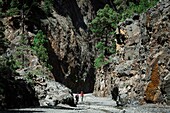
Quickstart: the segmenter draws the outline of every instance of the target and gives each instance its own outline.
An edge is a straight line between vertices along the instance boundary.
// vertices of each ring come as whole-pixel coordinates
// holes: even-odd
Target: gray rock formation
[[[7,28],[4,33],[6,37],[10,42],[9,48],[7,49],[7,53],[5,56],[9,58],[11,57],[16,62],[21,63],[21,65],[17,68],[16,72],[20,75],[18,75],[14,77],[16,81],[20,80],[25,81],[32,85],[32,90],[35,91],[35,95],[37,96],[37,101],[40,106],[57,106],[57,104],[61,103],[70,105],[71,106],[75,106],[74,102],[74,98],[70,89],[60,83],[56,82],[55,81],[53,74],[49,71],[49,69],[44,66],[44,65],[40,63],[38,57],[33,53],[35,52],[31,49],[30,45],[24,44],[22,43],[23,37],[21,36],[17,36],[21,33],[21,29],[15,30],[14,30],[9,26],[8,25],[8,19],[7,19],[3,21],[5,22]],[[27,34],[25,34],[24,38],[34,37],[36,35],[28,31]],[[20,107],[20,104],[21,104],[22,107],[22,103],[17,103],[15,107]],[[23,103],[23,107],[29,107],[24,104]],[[23,101],[27,102],[24,96]],[[13,93],[11,90],[10,96],[12,93]],[[22,95],[22,93],[23,92],[18,92],[21,93],[20,95]],[[12,97],[9,96],[10,100]],[[13,104],[15,103],[11,103],[11,105]],[[24,88],[24,87],[25,86],[21,87]],[[21,55],[22,57],[19,56]],[[28,98],[29,100],[29,95]],[[34,106],[36,105],[31,105]]]
[[[15,76],[19,76],[18,75],[11,67],[13,66],[11,57],[6,57],[10,55],[6,52],[9,45],[8,45],[9,43],[5,37],[5,32],[4,34],[5,28],[5,26],[1,20],[0,23],[0,63],[1,61],[0,66],[0,109],[14,108],[31,107],[35,106],[39,106],[39,102],[34,90],[30,83],[27,83],[27,81],[22,79],[15,79],[14,75]],[[11,61],[8,60],[10,59]]]
[[[45,25],[43,26],[47,26],[45,31],[46,31],[50,42],[49,51],[50,64],[55,68],[52,72],[56,80],[57,81],[65,85],[70,88],[73,92],[77,92],[82,90],[85,92],[91,92],[93,91],[94,83],[94,70],[93,63],[94,51],[94,47],[90,36],[87,29],[87,23],[89,23],[93,17],[94,16],[94,12],[93,7],[91,1],[79,1],[74,0],[70,1],[65,1],[61,2],[57,1],[53,11],[52,16],[47,19],[41,19],[41,22]]]
[[[0,98],[0,109],[19,108],[29,107],[33,107],[33,106],[37,107],[39,106],[39,102],[37,97],[36,96],[35,92],[31,85],[32,84],[30,84],[23,80],[15,80],[13,77],[9,78],[2,77],[2,75],[1,74],[0,79],[1,84],[0,87],[1,91]]]
[[[74,98],[72,93],[71,90],[57,82],[53,81],[48,81],[44,83],[40,83],[43,85],[39,86],[41,85],[37,85],[35,86],[35,90],[38,94],[39,102],[40,102],[40,106],[55,106],[60,103],[67,104],[71,106],[76,106],[74,102]]]
[[[134,104],[142,104],[146,102],[161,103],[167,102],[169,105],[169,81],[168,77],[169,71],[169,61],[170,53],[169,55],[170,47],[170,30],[170,17],[169,19],[170,11],[170,1],[165,1],[159,3],[153,8],[147,10],[146,13],[139,15],[139,18],[133,16],[133,19],[128,19],[124,22],[120,23],[120,28],[123,32],[122,36],[123,35],[126,37],[125,44],[119,45],[119,47],[116,55],[112,56],[112,61],[109,65],[97,70],[95,89],[94,94],[98,96],[106,96],[110,95],[110,85],[118,84],[120,92],[120,96],[125,103]],[[159,86],[157,90],[157,95],[150,95],[154,96],[152,101],[143,99],[148,95],[145,95],[147,91],[146,90],[148,86],[150,89],[149,83],[154,80],[159,81],[157,85]],[[154,66],[157,59],[158,66],[158,71]],[[158,78],[154,78],[155,74],[159,76]],[[152,88],[151,86],[151,90],[155,90]],[[105,86],[105,88],[102,87]]]

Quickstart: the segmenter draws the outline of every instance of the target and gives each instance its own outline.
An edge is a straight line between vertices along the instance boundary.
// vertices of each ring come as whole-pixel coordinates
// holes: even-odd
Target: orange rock
[[[158,69],[158,64],[157,62],[153,68],[151,76],[151,80],[153,84],[154,84],[157,88],[160,82],[160,79]]]
[[[151,75],[151,81],[147,86],[146,90],[145,91],[145,95],[144,99],[147,101],[155,103],[159,98],[160,94],[160,90],[159,87],[160,83],[160,79],[158,69],[158,64],[156,59],[156,62],[153,66],[153,67]]]

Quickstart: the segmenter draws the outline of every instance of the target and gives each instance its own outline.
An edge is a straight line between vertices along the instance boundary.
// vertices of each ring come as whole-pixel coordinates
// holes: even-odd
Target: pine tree
[[[98,39],[98,41],[96,45],[96,49],[97,48],[99,52],[99,56],[95,61],[95,66],[98,67],[99,67],[107,62],[104,61],[104,57],[111,53],[111,54],[115,52],[116,47],[115,46],[115,40],[113,39],[111,40],[111,36],[113,35],[118,23],[119,19],[118,17],[119,17],[117,12],[115,12],[112,8],[111,9],[107,3],[104,8],[99,10],[97,13],[96,17],[92,21],[90,25],[90,28],[91,30],[95,35]],[[111,47],[109,44],[110,40],[111,42]],[[100,64],[100,66],[98,65]]]

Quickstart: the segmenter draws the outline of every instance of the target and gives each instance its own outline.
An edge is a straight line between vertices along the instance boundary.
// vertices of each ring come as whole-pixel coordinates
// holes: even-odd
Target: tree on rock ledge
[[[115,47],[115,42],[114,38],[111,38],[111,37],[116,29],[118,21],[119,21],[118,16],[119,18],[118,13],[116,13],[112,8],[111,9],[107,3],[103,9],[99,9],[95,18],[94,18],[90,24],[90,29],[94,34],[96,38],[97,36],[97,42],[96,47],[98,52],[98,56],[95,60],[95,64],[94,64],[96,68],[101,67],[103,65],[109,63],[103,59],[105,58],[105,57],[111,54],[115,53],[116,45]]]

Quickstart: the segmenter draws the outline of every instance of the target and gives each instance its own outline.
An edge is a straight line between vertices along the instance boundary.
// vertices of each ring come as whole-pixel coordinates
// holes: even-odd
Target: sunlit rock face
[[[121,43],[117,44],[117,51],[116,55],[111,56],[112,58],[112,63],[98,70],[97,71],[94,94],[98,96],[110,96],[111,86],[117,84],[119,87],[119,93],[121,98],[123,102],[131,104],[135,104],[154,103],[169,103],[169,87],[168,89],[169,84],[168,79],[169,81],[169,72],[170,68],[169,64],[170,60],[169,58],[170,56],[169,51],[170,53],[170,16],[169,18],[170,12],[170,1],[164,1],[159,3],[154,7],[148,10],[144,13],[140,15],[135,14],[131,19],[127,19],[123,22],[119,24],[120,26],[120,34],[124,35],[125,40],[124,41],[125,44]]]

